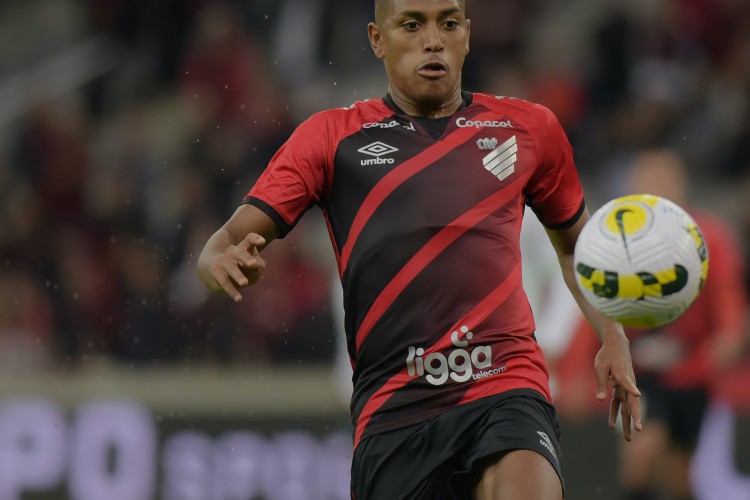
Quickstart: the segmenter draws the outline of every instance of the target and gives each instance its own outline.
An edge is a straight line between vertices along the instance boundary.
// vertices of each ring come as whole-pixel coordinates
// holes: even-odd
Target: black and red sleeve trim
[[[291,224],[287,223],[281,215],[270,205],[257,197],[251,196],[246,196],[241,204],[247,204],[255,206],[271,218],[277,226],[279,233],[280,234],[276,237],[280,239],[286,236],[292,229],[296,223]]]
[[[572,217],[565,221],[560,223],[552,224],[543,223],[546,228],[554,230],[560,230],[569,228],[573,226],[580,219],[584,212],[586,208],[585,198],[581,203],[577,211]],[[533,211],[533,205],[532,208]]]

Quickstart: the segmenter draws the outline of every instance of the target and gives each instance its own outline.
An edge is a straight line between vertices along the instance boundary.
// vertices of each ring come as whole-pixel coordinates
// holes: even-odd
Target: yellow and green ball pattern
[[[584,228],[576,245],[574,261],[577,282],[584,296],[601,312],[626,326],[643,327],[654,327],[673,321],[687,309],[699,294],[708,273],[708,250],[701,232],[694,220],[681,207],[668,200],[654,195],[640,194],[614,199],[597,210]]]

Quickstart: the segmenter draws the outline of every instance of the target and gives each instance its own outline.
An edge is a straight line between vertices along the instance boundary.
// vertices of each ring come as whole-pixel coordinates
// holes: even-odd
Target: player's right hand
[[[259,249],[266,245],[266,239],[255,233],[248,233],[243,240],[236,245],[230,245],[209,267],[209,273],[215,283],[214,290],[225,293],[236,302],[242,299],[239,289],[253,284],[259,280],[266,266],[265,260],[260,255]]]
[[[631,441],[633,429],[640,432],[642,428],[640,401],[641,394],[636,385],[628,341],[620,327],[619,327],[603,338],[603,344],[595,359],[595,371],[597,382],[597,388],[596,399],[601,400],[607,399],[608,381],[612,383],[612,397],[608,423],[610,427],[614,429],[616,425],[618,413],[621,414],[623,435],[626,441]]]

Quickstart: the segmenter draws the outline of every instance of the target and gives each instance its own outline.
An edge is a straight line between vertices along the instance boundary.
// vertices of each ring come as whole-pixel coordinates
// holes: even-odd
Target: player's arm
[[[274,221],[262,211],[253,205],[243,204],[235,212],[227,222],[209,238],[198,259],[197,266],[197,274],[211,290],[225,293],[237,302],[242,298],[239,289],[253,284],[259,279],[265,267],[265,262],[259,252],[278,236],[278,229]]]
[[[591,324],[602,342],[602,346],[595,359],[595,370],[597,382],[596,398],[600,400],[606,399],[608,391],[607,386],[611,380],[613,387],[613,397],[610,408],[609,425],[614,428],[618,411],[622,416],[622,422],[625,439],[629,441],[631,437],[631,423],[637,431],[641,431],[640,393],[636,386],[630,351],[630,345],[621,325],[610,319],[598,311],[585,299],[576,282],[574,267],[574,254],[575,244],[584,225],[591,217],[586,209],[576,223],[570,227],[563,229],[547,229],[548,235],[557,253],[564,279],[585,317]]]

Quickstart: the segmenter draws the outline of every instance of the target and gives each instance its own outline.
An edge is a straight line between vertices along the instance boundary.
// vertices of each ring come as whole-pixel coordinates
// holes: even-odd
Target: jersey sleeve
[[[538,106],[542,113],[536,125],[536,130],[532,131],[539,160],[537,169],[526,188],[527,203],[534,211],[545,226],[551,229],[563,229],[573,225],[581,216],[585,208],[583,191],[573,157],[573,150],[560,123],[550,110],[542,106]]]
[[[284,237],[295,225],[306,211],[315,204],[321,203],[329,189],[332,164],[332,153],[325,120],[322,114],[313,116],[301,124],[274,156],[246,197],[243,202],[257,207],[274,220],[279,230],[279,237]]]

